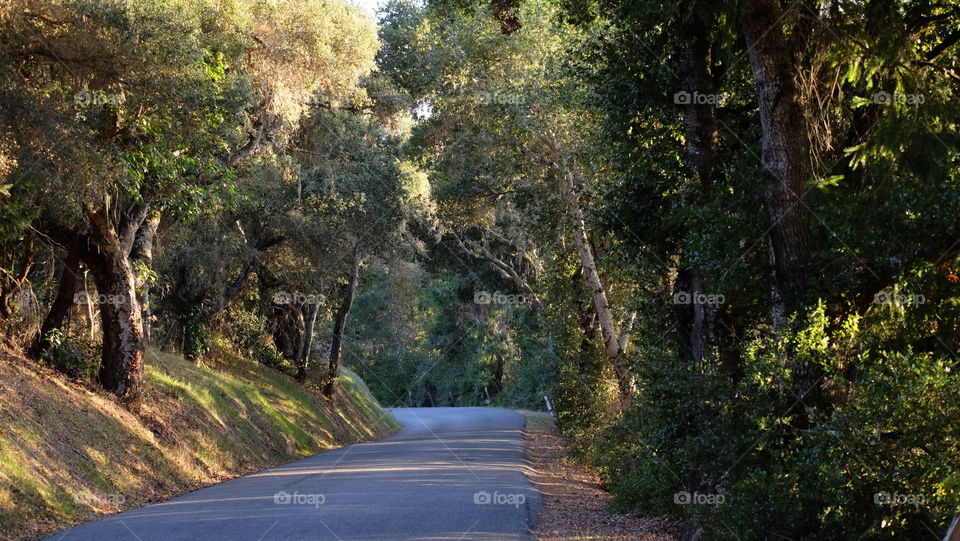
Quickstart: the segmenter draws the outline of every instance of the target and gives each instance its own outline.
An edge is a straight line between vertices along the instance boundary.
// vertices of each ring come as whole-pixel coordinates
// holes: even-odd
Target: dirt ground
[[[632,514],[611,514],[606,507],[611,495],[601,488],[597,473],[586,467],[564,459],[569,444],[557,433],[552,420],[546,413],[525,412],[528,419],[526,439],[528,457],[535,471],[532,477],[543,495],[543,508],[540,512],[534,532],[540,540],[551,541],[596,540],[627,541],[676,541],[677,526],[668,520]]]

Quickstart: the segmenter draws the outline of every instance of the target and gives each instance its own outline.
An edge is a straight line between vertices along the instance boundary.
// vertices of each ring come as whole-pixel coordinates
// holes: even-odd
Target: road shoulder
[[[526,416],[525,443],[528,457],[533,469],[531,480],[542,493],[542,503],[533,532],[538,540],[553,541],[593,540],[632,541],[671,541],[675,539],[675,529],[669,520],[630,514],[613,514],[606,510],[611,495],[602,489],[596,471],[565,458],[570,444],[558,433],[552,418],[544,412],[520,411]]]

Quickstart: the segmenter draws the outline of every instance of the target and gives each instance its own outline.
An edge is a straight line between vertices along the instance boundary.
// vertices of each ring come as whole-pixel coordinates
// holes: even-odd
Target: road
[[[48,539],[68,541],[119,540],[141,541],[202,539],[207,540],[510,540],[533,539],[529,532],[541,498],[524,474],[529,466],[525,460],[523,442],[524,416],[515,412],[489,408],[398,408],[391,410],[404,427],[394,436],[374,442],[353,445],[198,490],[186,495],[69,529]]]

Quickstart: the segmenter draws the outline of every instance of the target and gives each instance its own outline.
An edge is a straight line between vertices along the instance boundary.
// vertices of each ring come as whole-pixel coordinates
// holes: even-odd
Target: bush
[[[708,530],[710,539],[920,539],[945,532],[960,503],[960,395],[951,358],[931,352],[895,351],[890,347],[899,337],[889,331],[889,315],[878,314],[864,332],[856,315],[831,327],[821,304],[803,323],[795,322],[792,337],[779,343],[770,336],[755,339],[742,350],[746,378],[734,383],[709,360],[700,369],[668,359],[650,360],[637,368],[642,390],[632,410],[593,439],[586,452],[614,493],[613,507],[686,519]],[[823,387],[832,407],[825,411],[804,410],[799,403],[788,365],[803,361],[820,367],[825,375]]]
[[[727,470],[733,466],[738,452],[757,439],[758,431],[748,426],[741,412],[749,405],[736,396],[735,387],[721,376],[717,364],[705,362],[700,373],[688,364],[665,359],[648,359],[638,367],[638,380],[644,383],[631,409],[616,422],[599,432],[593,445],[586,450],[587,458],[597,466],[602,476],[614,491],[613,507],[620,511],[637,508],[652,514],[677,518],[699,513],[699,506],[678,505],[675,500],[685,498],[684,493],[729,497],[726,484]]]
[[[50,346],[41,353],[41,362],[48,363],[60,372],[77,379],[94,380],[99,370],[101,355],[101,348],[98,342],[87,341],[79,338],[72,338],[59,329],[53,329],[47,335]]]
[[[237,307],[228,309],[219,330],[228,342],[232,343],[240,355],[251,358],[264,365],[292,375],[296,375],[296,368],[277,348],[272,338],[266,331],[266,318],[259,313]]]
[[[951,379],[949,361],[926,355],[895,352],[860,358],[864,366],[854,386],[827,419],[806,430],[796,432],[783,427],[758,453],[758,460],[745,462],[731,482],[731,504],[717,509],[717,517],[739,536],[752,540],[777,533],[800,539],[879,539],[883,538],[920,539],[929,536],[931,531],[944,533],[960,503],[957,472],[960,468],[960,445],[955,437],[960,410],[960,394]]]
[[[268,337],[263,337],[250,348],[249,352],[250,356],[258,362],[264,365],[284,372],[292,376],[296,374],[297,370],[295,366],[287,359],[282,354]]]

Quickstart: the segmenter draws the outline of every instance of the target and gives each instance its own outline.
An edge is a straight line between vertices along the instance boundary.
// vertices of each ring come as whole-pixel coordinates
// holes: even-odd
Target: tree
[[[344,283],[338,294],[339,304],[334,317],[329,360],[322,393],[331,398],[337,386],[346,324],[360,279],[361,266],[365,258],[388,257],[398,249],[408,218],[407,193],[404,188],[402,172],[393,154],[397,141],[385,132],[376,119],[356,115],[348,111],[316,111],[305,125],[297,147],[304,170],[298,195],[297,211],[307,227],[303,230],[312,249],[309,257],[315,268],[322,267],[333,273],[341,272],[336,282]],[[298,370],[304,375],[312,338],[312,326],[308,326],[305,343]]]
[[[783,16],[779,0],[749,0],[745,5],[742,24],[752,71],[755,82],[762,134],[763,162],[767,173],[764,184],[764,197],[770,231],[771,254],[781,295],[791,298],[802,293],[807,280],[803,266],[811,255],[811,233],[804,195],[810,175],[810,162],[808,132],[800,102],[800,96],[795,84],[797,55],[793,54],[780,27]],[[802,47],[809,26],[797,27],[794,32],[795,47]],[[786,309],[791,312],[797,301],[793,300]]]
[[[413,57],[430,59],[430,68],[414,84],[399,78],[398,84],[411,86],[410,92],[430,96],[431,116],[419,129],[424,155],[432,170],[438,198],[450,206],[451,231],[457,247],[469,256],[485,261],[504,276],[514,289],[537,298],[538,293],[517,270],[531,255],[546,249],[558,231],[541,231],[541,238],[523,237],[523,230],[537,230],[536,217],[546,214],[565,216],[568,229],[562,234],[572,236],[602,337],[602,348],[616,379],[623,408],[628,406],[633,392],[630,370],[625,356],[632,316],[622,312],[618,322],[596,263],[580,192],[590,189],[582,171],[594,165],[595,156],[585,151],[591,118],[577,102],[581,89],[551,58],[572,36],[553,29],[546,21],[556,13],[539,5],[523,13],[529,24],[505,33],[498,15],[487,10],[445,12],[439,9],[418,18],[399,8],[386,21],[397,28],[389,28],[384,35],[399,42],[388,46],[384,57],[390,66],[409,64]],[[499,245],[512,250],[520,265],[512,265],[483,246],[495,240]],[[518,215],[520,227],[508,227],[498,216]],[[534,204],[518,203],[527,194],[542,198]],[[451,48],[446,44],[455,39],[459,48]],[[429,17],[436,17],[444,22],[436,25]],[[408,26],[422,25],[419,33]],[[535,261],[529,266],[535,269],[541,265]]]
[[[66,8],[39,1],[6,11],[4,57],[23,66],[14,82],[40,106],[26,111],[9,110],[8,116],[38,114],[47,133],[35,143],[51,147],[56,125],[63,125],[74,150],[73,160],[45,157],[33,174],[46,171],[50,178],[71,177],[82,182],[67,187],[72,198],[61,198],[60,212],[48,212],[41,223],[48,236],[65,245],[79,237],[83,262],[93,271],[99,291],[114,302],[102,310],[105,340],[99,380],[130,405],[138,399],[143,347],[142,321],[130,252],[138,234],[156,234],[151,212],[165,205],[196,208],[207,186],[250,157],[282,145],[305,109],[307,100],[323,85],[325,91],[336,95],[348,93],[372,62],[374,43],[370,22],[356,9],[338,3],[244,5],[228,12],[200,0],[179,7],[161,3],[80,3]],[[56,193],[57,183],[46,182],[46,195]],[[98,171],[88,165],[95,155],[103,165]]]

